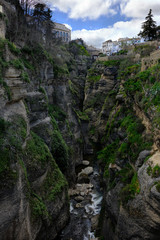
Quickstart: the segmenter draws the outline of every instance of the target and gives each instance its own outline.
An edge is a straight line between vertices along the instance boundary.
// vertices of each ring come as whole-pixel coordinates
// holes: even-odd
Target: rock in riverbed
[[[93,167],[87,167],[83,169],[82,170],[78,175],[78,177],[82,174],[91,175],[93,172]]]

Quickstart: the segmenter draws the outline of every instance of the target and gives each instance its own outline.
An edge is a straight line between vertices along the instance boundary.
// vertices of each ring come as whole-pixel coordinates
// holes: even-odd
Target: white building
[[[121,49],[120,48],[117,41],[107,40],[109,41],[105,41],[102,45],[102,52],[108,56],[112,55],[112,54],[117,52]]]
[[[71,30],[64,25],[65,24],[55,23],[54,21],[53,29],[52,31],[56,38],[62,38],[60,39],[64,42],[68,42],[71,41]]]
[[[119,39],[118,40],[119,46],[123,47],[124,46],[129,46],[134,44],[138,44],[142,42],[142,39],[140,38],[121,38]]]
[[[119,40],[117,41],[108,40],[102,43],[102,52],[108,56],[112,55],[112,54],[116,53],[122,49],[127,46],[130,46],[134,44],[138,44],[144,41],[140,38],[119,38],[121,39],[117,39]]]

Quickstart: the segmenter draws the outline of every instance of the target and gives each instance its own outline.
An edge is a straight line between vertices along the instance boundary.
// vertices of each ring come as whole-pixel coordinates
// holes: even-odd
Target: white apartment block
[[[105,41],[102,45],[102,52],[107,55],[109,56],[113,54],[114,53],[118,52],[120,49],[120,47],[117,41],[107,40],[109,41]]]
[[[71,30],[64,25],[65,24],[55,23],[54,21],[53,29],[52,31],[56,38],[60,38],[63,42],[67,42],[71,41]]]
[[[117,39],[119,40],[117,41],[108,40],[102,43],[102,52],[108,56],[113,55],[111,54],[116,53],[122,49],[126,46],[129,46],[135,44],[141,43],[143,40],[139,38],[119,38],[121,39]]]

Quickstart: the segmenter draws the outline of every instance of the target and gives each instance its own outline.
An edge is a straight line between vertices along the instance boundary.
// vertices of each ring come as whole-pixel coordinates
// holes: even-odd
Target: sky
[[[144,22],[147,15],[150,9],[152,9],[153,19],[156,21],[157,25],[160,25],[160,0],[48,0],[48,1],[53,12],[52,19],[53,21],[65,24],[72,30],[72,40],[77,38],[81,38],[88,44],[96,47],[101,48],[103,42],[110,39],[113,40],[117,40],[123,37],[136,37],[141,29],[142,22]]]

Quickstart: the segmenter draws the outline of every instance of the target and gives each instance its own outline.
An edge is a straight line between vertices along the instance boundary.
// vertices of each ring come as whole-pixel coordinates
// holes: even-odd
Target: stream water
[[[98,224],[98,220],[101,208],[102,198],[102,192],[100,186],[100,178],[98,166],[94,165],[92,174],[89,175],[89,182],[85,184],[86,183],[78,184],[76,185],[77,189],[81,189],[78,194],[75,190],[74,194],[71,194],[70,201],[70,221],[69,223],[63,231],[60,237],[61,240],[87,240],[96,239],[95,234],[96,228]],[[81,170],[86,167],[85,165]]]

